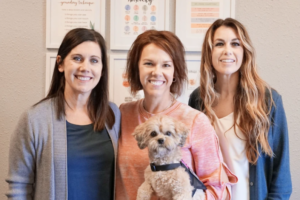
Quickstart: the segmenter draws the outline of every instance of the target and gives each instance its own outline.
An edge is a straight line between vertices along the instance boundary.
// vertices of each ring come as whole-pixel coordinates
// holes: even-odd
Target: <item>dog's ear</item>
[[[189,132],[189,130],[184,123],[183,123],[179,121],[178,120],[175,124],[175,129],[177,133],[180,137],[181,139],[179,144],[177,144],[181,147],[185,146],[184,145]]]
[[[148,144],[147,143],[147,137],[146,132],[147,130],[145,124],[141,124],[137,126],[134,131],[132,135],[134,136],[137,141],[137,143],[140,149],[142,149],[146,148]]]

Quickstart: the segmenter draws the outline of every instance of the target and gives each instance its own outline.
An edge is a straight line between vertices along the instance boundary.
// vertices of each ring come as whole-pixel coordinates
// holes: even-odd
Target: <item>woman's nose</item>
[[[89,61],[86,60],[80,64],[80,66],[79,70],[82,71],[89,71],[90,67],[88,66],[90,65]]]
[[[227,55],[232,55],[232,47],[229,45],[225,45],[224,54]]]
[[[152,75],[157,75],[161,73],[161,68],[158,64],[153,67]]]

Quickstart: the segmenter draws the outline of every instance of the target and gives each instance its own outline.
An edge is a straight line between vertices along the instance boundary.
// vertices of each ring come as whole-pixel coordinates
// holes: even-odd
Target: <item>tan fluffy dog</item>
[[[143,149],[148,147],[148,151],[150,162],[151,163],[157,166],[179,163],[181,159],[181,148],[184,144],[189,132],[188,128],[182,123],[170,117],[157,115],[149,119],[144,123],[139,125],[135,130],[133,134],[138,143],[139,148]],[[190,179],[188,174],[183,167],[178,167],[178,168],[166,171],[152,171],[150,165],[146,169],[144,175],[145,180],[138,190],[137,200],[150,200],[153,192],[155,192],[157,196],[170,200],[186,200],[197,199],[201,200],[206,198],[203,190],[197,190],[192,199],[192,191],[194,188],[190,183]]]

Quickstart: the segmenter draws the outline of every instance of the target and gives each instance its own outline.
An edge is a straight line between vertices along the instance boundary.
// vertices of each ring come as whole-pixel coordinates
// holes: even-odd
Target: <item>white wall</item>
[[[0,9],[0,105],[0,199],[5,199],[4,193],[7,189],[7,185],[4,181],[7,173],[7,167],[9,141],[10,135],[14,129],[21,113],[27,108],[42,98],[44,94],[45,80],[45,44],[46,0],[36,1],[38,0],[1,0]],[[299,0],[236,0],[236,18],[242,22],[247,28],[256,48],[261,75],[272,87],[276,88],[283,97],[284,104],[288,120],[290,143],[290,155],[293,184],[293,189],[292,200],[297,200],[299,195],[300,185],[300,171],[296,169],[300,166],[300,148],[299,141],[300,135],[297,130],[300,118],[300,24],[298,21],[300,18],[300,4]],[[171,29],[174,30],[175,8],[174,4],[175,0],[170,0]],[[109,16],[110,1],[106,0],[107,4],[107,10],[106,17],[109,20]],[[106,23],[106,31],[107,39],[109,39],[109,22],[108,20]]]
[[[36,102],[43,97],[44,93],[45,61],[45,14],[46,12],[45,1],[29,0],[0,0],[0,88],[0,199],[6,199],[4,193],[7,189],[7,185],[4,180],[7,174],[8,152],[10,135],[14,129],[21,113],[28,107]]]

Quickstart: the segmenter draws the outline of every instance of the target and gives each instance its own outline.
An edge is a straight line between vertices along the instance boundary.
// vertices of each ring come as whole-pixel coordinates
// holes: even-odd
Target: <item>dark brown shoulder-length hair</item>
[[[236,94],[234,98],[234,128],[237,126],[242,132],[246,139],[246,154],[249,162],[255,165],[260,155],[259,146],[261,146],[262,152],[270,156],[273,156],[273,152],[268,141],[268,133],[271,123],[269,116],[273,103],[271,87],[258,75],[257,68],[255,50],[253,46],[248,33],[245,27],[241,23],[234,19],[230,18],[226,18],[225,20],[221,19],[216,20],[210,27],[206,33],[202,48],[200,72],[200,94],[203,101],[200,107],[209,118],[213,125],[216,118],[213,110],[213,106],[218,100],[218,94],[213,85],[216,83],[216,73],[213,67],[212,60],[212,55],[214,35],[217,29],[222,26],[228,27],[233,29],[238,37],[244,50],[243,61],[239,70],[239,82]],[[267,98],[266,93],[270,94],[270,98]]]
[[[154,44],[166,52],[171,58],[174,65],[174,77],[175,79],[170,88],[170,92],[176,96],[180,96],[182,92],[183,87],[187,80],[187,68],[184,56],[185,54],[184,46],[176,35],[171,32],[167,31],[148,30],[143,33],[139,35],[132,45],[127,57],[126,73],[128,77],[128,81],[130,85],[132,94],[135,95],[138,91],[143,89],[139,76],[139,61],[144,47],[150,44]]]
[[[103,37],[97,31],[88,29],[81,28],[77,28],[68,32],[64,38],[59,48],[58,52],[58,56],[60,56],[60,63],[56,62],[49,91],[46,98],[42,99],[39,103],[48,99],[55,98],[55,105],[57,113],[57,118],[61,119],[64,114],[65,116],[65,99],[64,95],[65,85],[65,79],[64,72],[60,72],[58,69],[59,65],[63,63],[65,59],[72,49],[84,42],[89,41],[96,42],[99,46],[101,50],[102,68],[102,73],[100,80],[93,90],[92,90],[87,104],[89,117],[93,121],[94,125],[94,130],[97,131],[102,130],[105,126],[105,122],[111,129],[115,121],[114,113],[113,112],[109,105],[108,76],[107,53],[105,41]]]

